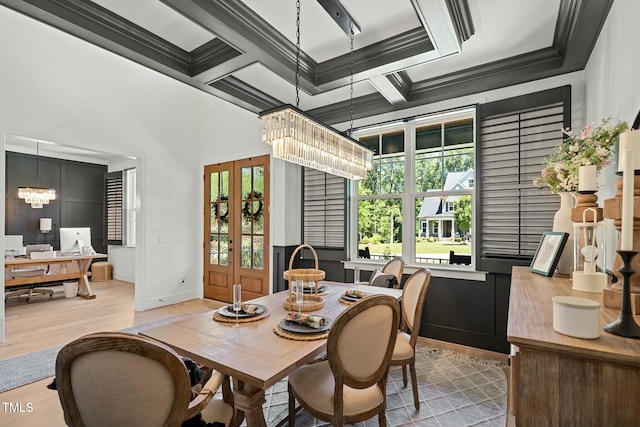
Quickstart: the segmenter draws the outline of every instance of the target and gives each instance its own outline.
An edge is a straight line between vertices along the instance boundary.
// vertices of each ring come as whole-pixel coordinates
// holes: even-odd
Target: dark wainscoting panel
[[[326,272],[325,280],[342,282],[346,281],[344,266],[342,262],[346,257],[345,250],[324,249],[314,248],[318,257],[318,268]],[[288,283],[283,278],[283,272],[288,269],[291,256],[298,246],[273,246],[273,292],[278,292],[288,289]],[[293,263],[293,268],[315,268],[315,261],[310,251],[306,248],[301,250],[296,254],[296,258]]]
[[[287,281],[284,280],[283,276],[283,272],[289,268],[289,262],[292,255],[297,246],[273,246],[273,263],[272,267],[273,275],[273,291],[274,293],[286,290],[288,289]]]
[[[420,336],[506,354],[510,351],[506,336],[511,274],[502,274],[488,273],[486,282],[436,277],[432,277],[427,296],[420,329]],[[353,279],[353,270],[349,269],[342,272],[350,283]],[[361,281],[367,281],[371,272],[361,271]],[[402,282],[406,281],[408,275],[404,274]]]
[[[24,244],[50,243],[59,250],[59,227],[90,227],[92,234],[92,245],[97,252],[106,253],[107,249],[104,239],[104,188],[103,179],[107,169],[107,165],[93,164],[43,157],[37,160],[36,156],[6,151],[5,234],[22,234]],[[39,179],[40,186],[54,188],[56,192],[56,199],[41,209],[35,209],[17,197],[17,189],[22,186],[35,185]],[[43,217],[52,218],[53,230],[45,235],[39,231],[39,219]]]
[[[504,275],[488,274],[486,282],[471,281],[433,277],[429,288],[421,325],[420,334],[422,336],[503,353],[508,353],[509,347],[506,337],[506,331],[510,280],[510,276]]]
[[[488,273],[486,282],[436,277],[433,277],[428,291],[420,329],[420,336],[482,349],[508,354],[509,346],[506,336],[511,274]],[[347,256],[341,251],[316,249],[319,260],[319,268],[326,272],[326,280],[349,282],[353,281],[353,269],[345,270],[342,262]],[[282,277],[282,272],[288,268],[289,259],[296,247],[274,247],[274,292],[288,289],[286,282]],[[303,254],[304,258],[296,260],[293,268],[314,268],[314,259],[306,249]],[[361,271],[361,281],[367,280],[371,272]],[[404,274],[403,283],[409,275]]]

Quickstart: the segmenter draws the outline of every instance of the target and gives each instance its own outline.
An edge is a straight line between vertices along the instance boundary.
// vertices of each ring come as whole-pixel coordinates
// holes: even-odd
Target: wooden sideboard
[[[594,300],[602,303],[602,294],[573,291],[568,277],[546,277],[530,272],[528,267],[513,267],[508,320],[507,338],[512,347],[510,391],[510,410],[515,417],[516,427],[537,426],[640,426],[640,340],[625,338],[607,333],[602,328],[618,316],[619,310],[600,307],[601,337],[592,340],[575,338],[558,333],[553,328],[553,308],[552,297],[558,295],[571,295]],[[636,321],[640,324],[640,316],[635,316]]]

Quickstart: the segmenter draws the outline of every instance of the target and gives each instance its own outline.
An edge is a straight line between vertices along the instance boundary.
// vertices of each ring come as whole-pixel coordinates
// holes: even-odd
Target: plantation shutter
[[[303,219],[303,241],[312,246],[327,248],[344,248],[345,236],[345,203],[346,199],[345,190],[345,178],[329,174],[313,169],[304,167]]]
[[[568,127],[570,122],[569,113],[570,87],[565,87],[501,101],[481,107],[478,159],[480,180],[478,188],[480,192],[479,213],[480,234],[479,238],[480,268],[489,271],[510,273],[511,265],[521,265],[530,263],[543,233],[552,230],[553,217],[559,206],[559,197],[546,190],[535,188],[532,181],[540,174],[545,159],[562,140],[563,136],[561,129]],[[503,260],[513,260],[521,262],[507,263]]]
[[[105,214],[106,224],[105,228],[107,236],[107,245],[123,245],[123,171],[107,173],[105,180],[105,207],[106,211]]]

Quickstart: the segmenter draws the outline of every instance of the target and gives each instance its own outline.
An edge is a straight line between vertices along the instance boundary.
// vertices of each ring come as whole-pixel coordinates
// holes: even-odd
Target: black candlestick
[[[636,323],[631,310],[630,279],[635,271],[631,267],[632,260],[638,252],[632,251],[616,250],[622,260],[622,266],[618,271],[623,275],[622,294],[621,310],[617,319],[604,327],[604,331],[617,335],[630,338],[640,339],[640,326]]]

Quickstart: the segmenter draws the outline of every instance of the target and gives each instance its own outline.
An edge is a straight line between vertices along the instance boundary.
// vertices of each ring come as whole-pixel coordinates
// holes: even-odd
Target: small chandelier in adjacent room
[[[341,133],[299,109],[300,34],[300,0],[296,4],[297,11],[296,30],[296,72],[295,76],[296,94],[296,106],[286,105],[262,112],[260,116],[262,120],[262,141],[273,146],[273,156],[289,162],[305,166],[354,180],[362,179],[372,167],[373,152],[362,146],[359,142],[347,135]],[[352,124],[353,80],[353,30],[351,30],[351,104],[350,110]]]
[[[36,158],[36,173],[37,177],[36,186],[22,187],[18,187],[18,197],[25,200],[25,202],[31,204],[31,208],[42,208],[44,204],[48,204],[50,200],[55,199],[56,195],[55,189],[45,188],[39,186],[39,142],[36,142],[37,155]]]

